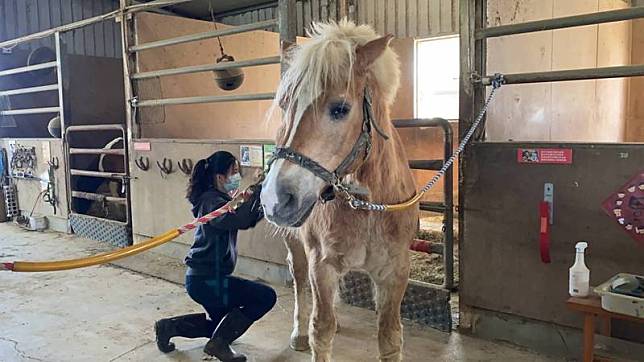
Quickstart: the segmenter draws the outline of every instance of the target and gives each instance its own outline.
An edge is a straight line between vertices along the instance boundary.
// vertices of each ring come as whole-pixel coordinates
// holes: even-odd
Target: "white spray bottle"
[[[575,247],[576,249],[576,256],[574,265],[569,270],[569,294],[574,297],[585,297],[589,295],[590,288],[589,284],[590,272],[585,264],[584,257],[584,252],[588,245],[588,242],[578,242]]]

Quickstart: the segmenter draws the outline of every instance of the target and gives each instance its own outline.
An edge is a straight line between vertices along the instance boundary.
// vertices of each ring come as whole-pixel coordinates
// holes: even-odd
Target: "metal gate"
[[[103,124],[99,125],[77,125],[67,127],[65,131],[65,150],[69,190],[70,222],[73,231],[77,234],[92,239],[111,243],[117,246],[126,246],[132,244],[131,227],[129,174],[128,163],[128,149],[126,139],[126,132],[123,125],[115,124]],[[74,135],[93,133],[93,137],[82,137],[85,141],[102,139],[114,136],[113,141],[109,143],[109,147],[94,143],[89,147],[74,147]],[[113,148],[119,141],[123,146]],[[104,162],[109,157],[111,164]]]
[[[454,277],[454,239],[453,224],[454,216],[453,193],[453,171],[451,167],[445,174],[443,191],[444,197],[442,202],[420,202],[420,210],[443,214],[443,244],[431,243],[427,241],[417,240],[412,244],[411,250],[421,252],[443,254],[444,278],[442,285],[410,280],[401,307],[401,314],[403,318],[446,332],[451,331],[453,325],[450,301],[451,297],[451,291],[455,288]],[[409,160],[410,169],[438,171],[452,155],[453,136],[451,126],[447,120],[440,118],[426,119],[396,120],[392,121],[396,128],[408,128],[431,127],[441,128],[444,136],[444,158],[436,160]],[[373,288],[371,280],[366,273],[356,272],[350,272],[343,279],[340,290],[341,296],[344,301],[353,305],[366,308],[375,309]]]

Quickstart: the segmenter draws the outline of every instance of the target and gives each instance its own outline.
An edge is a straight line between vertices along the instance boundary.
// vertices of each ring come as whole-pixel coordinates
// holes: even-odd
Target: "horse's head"
[[[360,143],[371,142],[370,135],[364,129],[379,121],[368,117],[365,92],[373,96],[374,110],[377,102],[387,106],[392,103],[399,84],[399,66],[397,56],[388,46],[392,36],[378,37],[370,26],[357,26],[350,22],[344,21],[340,23],[315,24],[310,32],[311,40],[289,52],[289,69],[284,74],[277,92],[276,103],[283,109],[283,121],[277,137],[278,155],[266,177],[261,197],[267,219],[282,227],[298,227],[307,219],[321,195],[330,185],[329,179],[354,172],[362,164],[363,156],[368,153],[368,146]]]

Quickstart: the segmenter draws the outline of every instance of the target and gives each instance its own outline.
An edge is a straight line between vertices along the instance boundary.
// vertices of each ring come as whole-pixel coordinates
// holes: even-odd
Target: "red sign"
[[[134,142],[134,150],[139,151],[150,151],[151,149],[151,143],[149,142]]]
[[[573,154],[572,149],[554,148],[537,148],[533,149],[517,149],[517,159],[519,163],[549,164],[572,164],[572,158]]]
[[[617,191],[608,197],[602,204],[602,208],[610,217],[614,219],[618,226],[626,232],[642,246],[644,246],[644,170],[633,177]]]

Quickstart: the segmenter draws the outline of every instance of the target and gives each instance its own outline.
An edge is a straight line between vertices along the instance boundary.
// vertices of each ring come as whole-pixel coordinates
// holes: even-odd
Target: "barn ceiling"
[[[217,18],[248,10],[254,10],[274,6],[278,2],[274,0],[194,0],[189,2],[164,8],[164,9],[182,16],[198,19],[211,20],[210,5],[214,13]],[[151,0],[138,1],[141,2],[150,2]]]

